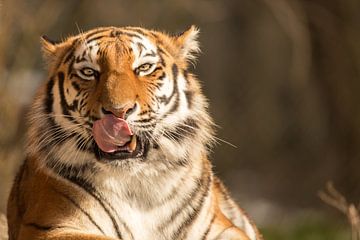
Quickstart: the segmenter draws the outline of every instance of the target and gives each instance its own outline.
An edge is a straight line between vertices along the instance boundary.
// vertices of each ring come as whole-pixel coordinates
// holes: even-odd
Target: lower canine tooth
[[[136,136],[134,135],[132,135],[131,142],[129,144],[129,151],[132,152],[136,149],[137,139],[136,141]]]

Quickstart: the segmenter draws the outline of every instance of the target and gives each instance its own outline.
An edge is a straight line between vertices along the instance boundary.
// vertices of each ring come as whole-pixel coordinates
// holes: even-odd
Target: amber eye
[[[91,77],[95,75],[95,70],[92,69],[87,67],[88,68],[84,68],[79,71],[83,74],[83,75],[87,77]]]
[[[150,70],[152,68],[153,64],[148,63],[144,63],[146,64],[143,64],[136,68],[136,73],[140,74],[138,73],[142,72],[146,72]]]

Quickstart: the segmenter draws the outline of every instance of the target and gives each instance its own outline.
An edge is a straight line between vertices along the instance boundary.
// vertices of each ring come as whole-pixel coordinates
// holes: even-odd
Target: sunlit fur
[[[10,240],[47,239],[59,240],[78,239],[170,239],[246,239],[255,240],[262,239],[255,226],[230,197],[220,180],[213,175],[211,164],[207,157],[209,148],[213,142],[212,121],[207,112],[208,103],[203,95],[198,81],[188,70],[188,66],[195,58],[199,50],[198,41],[198,30],[194,27],[177,36],[170,36],[160,32],[134,27],[115,28],[109,27],[95,29],[56,43],[42,38],[44,56],[48,64],[49,74],[47,82],[39,89],[29,115],[29,127],[27,141],[27,157],[16,178],[8,204],[8,215]],[[96,147],[92,133],[93,122],[104,117],[104,109],[116,109],[127,104],[137,107],[125,118],[133,132],[146,147],[143,153],[127,159],[115,160],[104,159]],[[143,72],[138,67],[148,64]]]

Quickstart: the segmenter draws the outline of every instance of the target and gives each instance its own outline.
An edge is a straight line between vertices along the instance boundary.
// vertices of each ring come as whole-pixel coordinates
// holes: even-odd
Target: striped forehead
[[[75,67],[78,66],[89,65],[89,64],[96,70],[100,70],[100,67],[99,67],[97,62],[98,58],[99,45],[98,45],[97,41],[90,41],[92,42],[83,41],[77,48],[75,52],[74,51],[75,60],[75,64],[74,62]]]
[[[125,41],[119,41],[120,45],[120,49],[130,49],[134,60],[132,64],[132,69],[136,68],[142,64],[149,62],[153,63],[158,62],[159,58],[156,45],[150,40],[146,37],[141,35],[137,35],[129,38]],[[100,47],[101,41],[94,40],[89,42],[84,41],[80,44],[75,53],[76,65],[87,63],[93,65],[95,69],[99,70],[98,62],[99,54],[99,50],[103,47]],[[116,44],[116,39],[111,39],[114,41],[107,41],[106,46],[108,47],[114,43]],[[123,54],[119,52],[119,53],[114,55],[119,56]],[[118,49],[116,48],[112,48],[113,51]]]
[[[146,62],[149,61],[154,62],[152,61],[157,61],[159,58],[157,52],[157,48],[148,38],[144,37],[134,37],[131,39],[131,43],[130,45],[134,55],[134,61],[132,65],[133,69]]]

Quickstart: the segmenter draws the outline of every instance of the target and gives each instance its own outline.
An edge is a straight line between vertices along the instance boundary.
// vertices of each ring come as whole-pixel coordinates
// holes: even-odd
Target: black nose
[[[102,109],[103,113],[106,114],[112,114],[119,118],[126,119],[127,119],[129,115],[130,115],[135,111],[137,107],[137,103],[133,103],[135,104],[125,104],[120,106],[118,105],[103,106]]]

